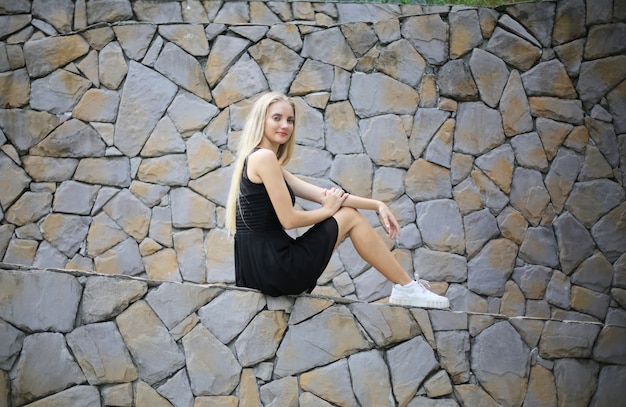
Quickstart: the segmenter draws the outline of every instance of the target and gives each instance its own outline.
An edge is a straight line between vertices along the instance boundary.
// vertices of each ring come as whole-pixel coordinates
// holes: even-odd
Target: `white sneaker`
[[[394,285],[389,300],[389,304],[403,305],[427,308],[449,308],[450,304],[448,298],[436,294],[428,290],[422,283],[427,283],[426,281],[417,279],[416,282],[409,287],[404,287],[398,284]]]

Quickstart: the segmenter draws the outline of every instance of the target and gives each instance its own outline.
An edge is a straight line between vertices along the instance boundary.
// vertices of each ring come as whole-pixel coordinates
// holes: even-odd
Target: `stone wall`
[[[265,400],[284,386],[303,394],[305,406],[316,394],[336,405],[349,405],[322,392],[349,377],[356,398],[362,397],[360,363],[380,365],[395,401],[405,406],[418,390],[441,405],[469,404],[486,393],[500,404],[571,405],[600,393],[599,406],[618,388],[611,380],[624,376],[623,350],[612,348],[626,339],[626,52],[626,2],[615,0],[560,0],[489,8],[320,2],[20,0],[0,0],[0,157],[0,258],[10,270],[1,272],[0,290],[16,287],[0,305],[0,376],[6,398],[19,405],[86,382],[68,392],[83,392],[153,405],[154,388],[178,407],[190,400],[172,401],[171,388],[188,388],[195,397],[240,396],[250,390]],[[343,241],[320,281],[314,297],[272,299],[222,286],[233,284],[232,246],[223,229],[224,206],[234,148],[249,107],[259,92],[281,90],[295,97],[299,106],[297,152],[288,168],[312,182],[387,201],[403,226],[400,239],[386,242],[406,269],[431,281],[433,290],[450,298],[452,313],[364,304],[385,301],[391,286],[357,256],[349,240]],[[307,361],[255,348],[262,360],[242,360],[235,341],[269,325],[282,332],[275,345],[320,331],[314,342],[333,357],[317,355],[318,348],[283,348],[289,356],[307,354]],[[93,320],[70,317],[91,290],[88,281],[131,287],[127,299]],[[224,338],[202,308],[214,300],[252,302],[232,337]],[[193,382],[209,368],[205,360],[180,359],[196,346],[232,361],[227,388],[206,390],[214,384]],[[127,313],[173,351],[154,357],[132,347],[133,327],[118,317]],[[95,355],[78,348],[99,350],[98,335],[115,337],[115,367],[88,368]],[[61,357],[70,379],[37,375],[39,354]],[[398,352],[438,362],[408,380]],[[330,332],[343,320],[360,332],[346,351]],[[173,290],[172,301],[195,302],[167,312],[149,298]],[[46,322],[65,295],[73,299],[64,324]],[[176,359],[177,369],[159,378],[159,357]],[[196,298],[178,298],[177,289],[203,292]],[[499,380],[527,383],[514,393]],[[497,337],[507,337],[507,355],[499,354]],[[26,272],[28,266],[59,269],[54,272]],[[365,214],[383,235],[374,213]],[[231,301],[221,319],[238,309]],[[167,322],[163,312],[182,313]],[[431,405],[421,397],[411,405]],[[284,366],[304,362],[303,370]],[[485,348],[497,352],[483,360]]]
[[[623,404],[623,388],[626,375],[626,328],[596,323],[402,307],[317,296],[267,297],[254,291],[218,285],[153,281],[123,276],[104,276],[91,273],[3,265],[0,271],[0,381],[0,405],[39,407],[182,407],[257,406],[304,407],[345,406],[474,407],[521,406],[614,407]]]
[[[0,259],[6,263],[131,275],[157,280],[233,284],[232,244],[224,230],[224,208],[234,150],[246,113],[257,94],[272,89],[293,94],[299,106],[297,152],[288,168],[310,181],[387,201],[403,226],[400,240],[387,242],[406,270],[432,282],[434,290],[451,298],[452,309],[520,316],[614,322],[626,320],[626,205],[625,201],[626,97],[626,6],[623,2],[574,0],[517,4],[496,9],[417,5],[407,6],[348,3],[179,1],[0,1],[0,105],[0,221]],[[319,282],[318,294],[370,301],[388,297],[390,284],[357,256],[349,239],[342,244]],[[374,213],[367,213],[374,225],[384,234]]]

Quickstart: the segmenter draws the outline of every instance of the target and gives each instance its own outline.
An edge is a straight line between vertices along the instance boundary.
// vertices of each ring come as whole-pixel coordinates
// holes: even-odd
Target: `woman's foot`
[[[418,280],[404,286],[398,284],[394,285],[389,301],[390,304],[411,306],[427,308],[449,308],[450,304],[448,298],[436,294],[428,290],[422,283],[423,280],[416,279]]]

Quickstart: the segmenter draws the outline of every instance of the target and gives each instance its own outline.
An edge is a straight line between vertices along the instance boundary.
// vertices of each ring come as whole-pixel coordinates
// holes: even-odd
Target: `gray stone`
[[[37,250],[35,257],[32,263],[33,267],[44,267],[65,268],[68,258],[50,243],[44,240],[40,244]]]
[[[31,180],[25,171],[21,168],[7,155],[0,153],[0,172],[4,175],[0,181],[0,186],[3,192],[0,196],[0,203],[3,209],[8,209],[30,184]]]
[[[480,102],[467,102],[465,103],[460,103],[457,113],[457,121],[455,135],[455,151],[475,155],[482,154],[498,146],[504,142],[505,136],[500,115],[497,111],[490,108]]]
[[[99,57],[99,65],[98,67],[100,83],[104,85],[108,88],[114,90],[118,88],[128,73],[128,67],[126,63],[123,51],[119,44],[116,42],[111,42],[104,47],[100,52]]]
[[[440,94],[447,97],[457,100],[461,102],[466,101],[473,101],[478,99],[478,89],[471,74],[469,67],[465,64],[463,60],[451,60],[444,64],[441,68],[439,72],[438,82]]]
[[[369,349],[370,347],[359,331],[356,321],[348,309],[344,306],[337,306],[328,309],[308,320],[297,325],[290,327],[277,351],[274,375],[279,378],[291,375],[333,362],[358,351]],[[309,355],[306,360],[302,359],[298,360],[288,357],[295,352]]]
[[[304,36],[304,41],[301,53],[301,57],[310,58],[333,65],[335,65],[347,70],[351,70],[356,64],[356,59],[347,41],[338,27],[328,29],[310,33]]]
[[[288,407],[298,407],[299,388],[297,378],[293,377],[285,377],[287,378],[272,381],[260,387],[260,399],[264,406],[273,407],[277,407],[281,406]]]
[[[520,75],[518,71],[513,71],[509,77],[503,92],[499,108],[502,115],[504,133],[509,137],[519,134],[529,132],[533,130],[533,126],[531,114],[530,105],[524,89]]]
[[[626,114],[623,113],[626,105],[624,101],[626,98],[624,95],[626,94],[626,82],[622,81],[621,83],[607,94],[608,107],[613,119],[613,125],[617,134],[623,134],[626,130]]]
[[[287,92],[291,83],[296,76],[298,70],[302,63],[303,58],[287,46],[271,39],[265,39],[249,48],[248,51],[255,60],[265,75],[269,84],[269,88],[275,91]],[[216,64],[223,63],[224,57],[223,53],[215,53]],[[211,56],[217,51],[214,45]],[[243,48],[245,44],[234,44]],[[238,49],[237,47],[229,46],[230,49]],[[299,34],[296,38],[301,42]],[[227,41],[234,41],[230,39]]]
[[[126,155],[130,157],[137,155],[161,116],[176,94],[176,86],[172,83],[157,73],[136,63],[131,61],[129,71],[122,94],[118,118],[115,129],[115,146]],[[146,84],[152,85],[146,88]]]
[[[419,96],[418,92],[409,86],[381,73],[376,73],[368,74],[357,72],[352,75],[352,78],[349,95],[349,99],[357,115],[362,118],[385,114],[414,114],[418,104]]]
[[[337,103],[333,103],[326,106],[324,121],[325,145],[327,150],[334,154],[357,154],[363,152],[356,115],[350,103],[346,101],[342,101]]]
[[[594,179],[609,178],[613,177],[613,169],[609,163],[597,147],[593,145],[589,145],[586,150],[585,159],[581,168],[578,180],[583,181],[589,181]]]
[[[541,140],[536,132],[521,134],[516,136],[511,139],[511,144],[515,152],[515,158],[520,165],[526,168],[543,172],[548,171],[548,161]]]
[[[445,168],[429,162],[423,159],[417,159],[411,166],[407,172],[405,179],[405,187],[407,195],[415,201],[420,201],[434,199],[451,198],[451,187],[449,175],[449,171]]]
[[[580,263],[592,254],[595,244],[588,230],[569,213],[564,213],[553,223],[559,248],[559,257],[562,270],[564,273],[569,275]]]
[[[471,170],[471,179],[480,191],[480,196],[484,205],[488,207],[495,215],[501,212],[509,203],[509,199],[495,183],[480,170]]]
[[[317,395],[338,405],[356,407],[357,403],[354,393],[345,391],[346,388],[350,388],[350,378],[347,360],[343,359],[342,360],[315,370],[304,373],[300,376],[300,384],[303,390]]]
[[[119,280],[102,276],[95,276],[89,278],[85,284],[82,300],[80,306],[80,316],[82,323],[87,324],[103,321],[114,317],[127,308],[129,304],[144,296],[147,290],[147,284],[141,281],[127,280]]]
[[[529,350],[513,327],[508,322],[500,322],[486,329],[476,336],[474,345],[471,352],[471,363],[472,369],[481,385],[485,388],[494,399],[500,403],[513,403],[517,405],[521,404],[526,394],[527,376],[530,363],[530,354]]]
[[[51,243],[59,250],[68,257],[72,257],[79,249],[82,243],[87,235],[90,218],[83,216],[52,213],[44,218],[40,225],[42,236]]]
[[[398,405],[406,405],[414,396],[426,377],[439,368],[439,364],[436,359],[433,351],[423,337],[418,336],[386,351],[387,360],[390,368],[391,383],[394,396]]]
[[[462,222],[459,210],[455,201],[439,199],[425,202],[421,202],[416,205],[416,212],[417,224],[421,232],[423,241],[426,245],[434,250],[443,251],[447,251],[452,253],[463,254],[465,250],[465,242]],[[435,227],[436,224],[440,226],[445,223],[445,227]],[[443,223],[442,219],[447,219]]]
[[[60,184],[55,194],[53,205],[52,207],[55,212],[60,212],[81,215],[88,215],[90,214],[98,192],[100,188],[99,186],[85,184],[73,181],[67,181]]]
[[[453,383],[457,384],[467,382],[470,376],[470,342],[469,333],[454,330],[450,331],[435,332],[435,337],[441,365],[449,375]]]
[[[108,274],[116,274],[135,275],[141,273],[144,269],[138,245],[136,241],[130,237],[95,258],[95,268],[99,273]]]
[[[205,251],[207,254],[207,282],[212,283],[224,283],[229,284],[235,282],[235,278],[234,265],[232,260],[233,246],[234,243],[225,230],[216,228],[209,231],[206,236],[205,243]]]
[[[158,393],[166,398],[175,406],[191,406],[194,402],[194,396],[191,389],[186,369],[183,368],[156,389]]]
[[[89,256],[96,257],[126,239],[128,236],[115,221],[112,220],[109,216],[102,212],[101,212],[92,218],[87,237],[87,252]]]
[[[388,406],[392,405],[393,397],[391,393],[391,388],[388,370],[387,366],[380,351],[372,350],[373,351],[362,352],[351,356],[348,360],[348,364],[353,385],[353,390],[359,405],[367,405]]]
[[[588,324],[569,321],[561,321],[551,320],[546,322],[539,345],[539,355],[545,358],[587,358],[591,355],[593,346],[600,331],[600,326],[597,324]]]
[[[304,146],[313,147],[322,149],[324,146],[324,140],[321,132],[320,131],[323,127],[323,116],[319,111],[300,98],[294,100],[298,114],[296,133],[297,135],[297,143]],[[298,156],[298,154],[293,155]]]
[[[452,282],[462,282],[467,280],[467,262],[465,257],[460,255],[446,252],[430,250],[421,246],[414,252],[413,259],[413,265],[415,272],[421,279],[430,280]]]
[[[204,235],[201,228],[194,228],[177,232],[173,235],[174,241],[174,247],[176,251],[178,264],[183,280],[190,281],[198,283],[202,283],[206,282],[207,265],[206,262],[206,254],[204,250]]]
[[[90,86],[91,82],[75,74],[62,70],[58,70],[43,78],[33,81],[31,85],[31,107],[38,110],[45,111],[56,114],[64,113],[72,110]]]
[[[185,365],[185,357],[182,350],[178,347],[165,326],[145,301],[137,301],[122,313],[116,317],[115,321],[127,347],[135,363],[140,378],[148,383],[154,384],[176,372]]]
[[[374,173],[373,165],[371,160],[366,154],[360,154],[356,155],[340,155],[336,156],[332,164],[330,175],[330,179],[338,184],[348,192],[360,196],[371,196],[372,191],[371,187],[372,183],[371,181]]]
[[[571,283],[568,277],[563,273],[558,270],[553,270],[550,280],[547,287],[545,299],[551,304],[565,309],[569,309],[570,305],[571,287]]]
[[[602,217],[624,200],[625,194],[623,189],[619,184],[607,179],[582,182],[577,182],[574,186],[564,206],[567,210],[581,222],[585,227],[590,228]]]
[[[492,54],[479,48],[473,48],[471,56],[469,60],[469,66],[482,100],[485,103],[491,108],[495,108],[499,102],[507,82],[509,76],[509,72],[504,61]]]
[[[557,399],[568,405],[577,406],[587,406],[597,386],[596,377],[598,376],[599,366],[597,362],[590,360],[564,358],[556,360],[553,372],[554,372],[557,394]]]
[[[550,196],[544,185],[542,175],[538,171],[517,167],[514,172],[510,197],[512,206],[519,210],[529,222],[532,226],[537,226],[541,219],[542,215],[550,200]]]
[[[545,293],[553,271],[549,267],[538,265],[533,265],[529,264],[521,267],[516,267],[512,275],[512,278],[522,291],[526,299],[535,299],[539,300],[544,298]]]
[[[581,64],[579,79],[577,83],[577,90],[581,100],[585,102],[597,103],[608,91],[612,89],[626,78],[626,72],[622,69],[615,69],[616,66],[623,66],[626,56],[622,55],[618,55],[591,61],[586,61]]]
[[[463,223],[465,231],[466,251],[468,258],[473,257],[483,246],[486,242],[500,234],[496,219],[487,208],[467,215],[463,219]]]
[[[467,288],[460,284],[451,284],[445,294],[450,301],[450,308],[455,311],[462,311],[471,312],[486,313],[488,306],[486,300],[480,296],[468,290]]]
[[[568,42],[579,37],[582,37],[585,33],[585,9],[584,2],[579,0],[571,0],[558,5],[556,9],[555,26],[553,33],[553,42],[558,44]]]
[[[488,242],[477,255],[468,262],[468,288],[476,293],[486,295],[502,295],[504,292],[504,287],[506,282],[512,273],[517,253],[517,245],[509,239],[495,239]]]
[[[425,58],[428,63],[435,65],[441,65],[448,59],[448,24],[444,22],[439,14],[428,14],[417,16],[409,17],[404,20],[401,25],[401,33],[403,37],[408,39],[418,52]]]
[[[81,121],[75,119],[71,119],[58,127],[44,139],[30,150],[30,154],[35,155],[69,158],[92,157],[103,157],[105,150],[105,144],[95,130]]]
[[[434,135],[437,131],[444,123],[448,118],[450,114],[444,111],[434,108],[419,108],[415,113],[411,135],[409,141],[409,147],[414,158],[420,157]]]
[[[240,101],[263,91],[268,90],[268,83],[261,69],[257,63],[246,54],[244,54],[213,89],[213,93],[216,104],[219,108],[222,108]]]
[[[108,157],[104,158],[85,158],[80,160],[74,176],[75,181],[80,181],[91,184],[96,184],[120,187],[127,187],[131,185],[130,163],[129,159],[125,157]]]
[[[380,273],[372,267],[352,280],[353,281],[358,299],[363,301],[370,302],[376,301],[382,298],[390,295],[393,284]]]
[[[564,65],[556,58],[546,62],[542,62],[521,75],[522,82],[528,96],[552,96],[567,99],[573,99],[577,97],[576,91],[567,73]]]
[[[626,373],[624,366],[609,365],[601,368],[598,378],[596,391],[591,399],[590,406],[596,407],[604,405],[615,405],[620,403],[621,392],[623,387],[623,383],[622,379]]]
[[[118,330],[113,322],[104,322],[79,327],[66,336],[66,340],[83,371],[90,385],[97,385],[111,383],[128,382],[137,379],[137,372]]]
[[[180,323],[191,314],[196,311],[205,304],[209,303],[214,298],[221,293],[221,289],[214,287],[205,287],[191,284],[163,283],[157,288],[152,290],[146,295],[145,300],[168,329],[172,329]]]
[[[582,164],[582,157],[570,150],[565,148],[561,148],[554,159],[545,178],[545,185],[550,195],[551,201],[553,206],[559,214],[562,210],[564,205],[574,185],[580,168]]]
[[[376,165],[390,167],[408,168],[411,162],[411,158],[407,138],[404,133],[401,121],[397,116],[391,115],[384,115],[368,119],[364,119],[359,122],[359,126],[362,140],[366,151]]]
[[[156,30],[156,26],[149,24],[125,24],[112,27],[116,37],[125,53],[128,57],[134,60],[139,61],[146,55],[152,39]]]
[[[36,222],[49,213],[51,209],[52,199],[52,195],[47,192],[36,192],[26,191],[9,207],[5,214],[5,219],[13,224],[17,226],[23,226],[27,224]]]
[[[541,226],[528,228],[524,239],[519,250],[519,257],[528,263],[546,266],[554,268],[559,268],[558,248],[555,236],[551,227],[546,227]]]
[[[623,220],[626,212],[626,203],[622,203],[600,219],[590,230],[599,248],[604,254],[608,260],[612,262],[618,259],[626,251],[624,235],[626,236],[626,226]]]
[[[430,162],[437,164],[446,168],[450,168],[452,159],[453,139],[455,120],[451,119],[448,119],[435,134],[429,144],[424,154],[424,158]]]
[[[426,66],[426,62],[424,59],[406,39],[401,39],[382,48],[376,63],[377,70],[391,77],[412,87],[416,88],[422,79]]]
[[[60,391],[72,385],[83,383],[86,379],[80,368],[68,350],[64,337],[59,333],[36,333],[25,338],[22,349],[23,356],[18,360],[12,385],[13,392],[12,396],[14,403],[22,405],[46,395]]]
[[[605,123],[599,120],[591,118],[585,118],[585,124],[589,130],[589,134],[596,144],[598,148],[606,158],[611,165],[615,168],[619,165],[620,158],[619,155],[619,149],[616,136],[613,127],[610,123]]]
[[[411,317],[408,310],[401,307],[387,307],[374,304],[362,304],[356,303],[348,306],[369,336],[380,347],[385,347],[392,344],[408,340],[416,336],[419,331],[419,327]]]
[[[202,396],[209,395],[226,395],[231,393],[237,386],[242,369],[230,349],[223,344],[205,327],[198,324],[190,333],[184,336],[182,340],[187,360],[187,367],[191,388],[194,395]],[[214,363],[219,359],[220,363]]]
[[[543,144],[546,155],[548,160],[552,160],[554,158],[566,137],[570,134],[573,129],[572,125],[567,123],[563,123],[549,119],[540,117],[536,119],[536,128]]]
[[[0,112],[0,124],[6,137],[20,153],[24,153],[42,140],[54,129],[59,125],[59,118],[46,112],[40,112],[18,109],[2,109]]]
[[[541,55],[541,48],[526,40],[497,26],[487,44],[486,50],[494,54],[512,66],[522,71],[525,71],[532,67]]]
[[[10,370],[19,354],[22,349],[22,346],[25,334],[8,323],[0,320],[0,338],[3,344],[7,344],[7,346],[3,348],[0,354],[0,366],[5,370]]]
[[[260,293],[248,292],[226,291],[209,303],[202,307],[198,311],[198,315],[203,325],[207,327],[221,342],[227,344],[243,331],[243,330],[254,317],[260,311],[265,307],[266,303],[264,296]],[[219,310],[230,309],[232,310],[227,321],[222,317]],[[238,304],[233,308],[232,304]]]
[[[238,360],[243,367],[252,366],[274,357],[284,333],[287,328],[287,317],[284,312],[262,311],[255,317],[237,339],[235,344]]]

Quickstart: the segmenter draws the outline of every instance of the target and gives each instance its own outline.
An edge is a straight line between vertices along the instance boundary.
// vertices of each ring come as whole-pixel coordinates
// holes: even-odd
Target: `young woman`
[[[428,291],[421,283],[410,278],[387,248],[381,238],[357,209],[377,211],[384,226],[392,239],[401,232],[399,225],[386,205],[380,201],[351,195],[338,188],[324,189],[299,179],[284,168],[293,153],[295,141],[296,107],[290,98],[280,93],[271,92],[263,95],[254,104],[245,124],[236,158],[227,206],[226,228],[234,236],[236,285],[256,289],[270,296],[291,295],[312,291],[338,245],[346,236],[350,236],[358,254],[394,284],[389,303],[424,307],[443,308],[450,306],[448,299]],[[322,207],[307,211],[294,209],[295,197],[319,203]],[[301,236],[295,239],[288,235],[285,229],[313,226]]]

